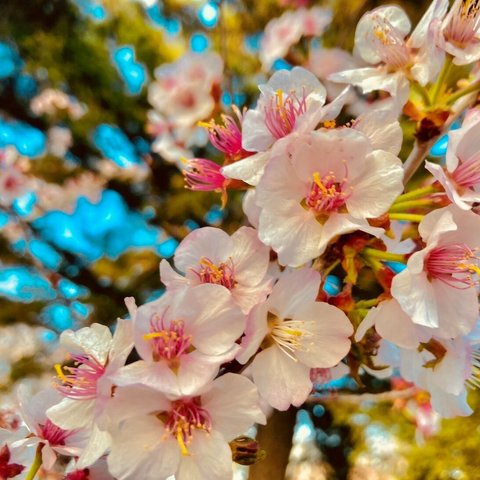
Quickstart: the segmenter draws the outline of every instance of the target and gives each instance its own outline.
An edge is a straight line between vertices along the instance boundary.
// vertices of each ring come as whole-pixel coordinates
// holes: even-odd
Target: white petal
[[[402,164],[399,158],[388,152],[380,150],[376,150],[365,157],[363,161],[363,172],[355,172],[349,180],[352,190],[351,196],[347,198],[346,203],[349,213],[356,218],[374,218],[383,214],[389,209],[393,202],[403,190],[403,178],[404,174]]]
[[[236,437],[245,433],[253,424],[258,423],[265,424],[266,420],[265,416],[259,406],[259,398],[258,391],[255,385],[245,377],[229,373],[220,377],[213,382],[212,388],[202,395],[202,405],[211,415],[213,429],[220,432],[228,442]]]
[[[270,151],[266,151],[264,152],[260,152],[235,162],[222,168],[221,172],[225,177],[244,181],[250,185],[257,186],[264,172],[265,167],[270,158]]]
[[[90,432],[90,436],[88,442],[80,456],[77,462],[77,467],[81,469],[85,468],[95,463],[107,450],[110,446],[111,442],[111,437],[108,432],[99,430],[97,426],[93,423],[93,427]]]
[[[312,383],[310,379],[310,368],[305,366],[300,362],[296,362],[290,358],[277,347],[273,346],[261,352],[256,356],[251,366],[252,377],[255,384],[258,388],[261,395],[270,405],[279,410],[283,411],[288,409],[290,405],[299,406],[304,403],[312,389]]]
[[[362,132],[368,137],[374,150],[384,150],[396,156],[400,151],[403,140],[403,133],[399,123],[397,117],[387,110],[382,110],[378,111],[374,110],[361,115],[354,123],[353,128]]]
[[[68,398],[64,398],[59,404],[49,408],[46,413],[48,418],[54,423],[63,429],[70,430],[81,428],[88,426],[94,420],[95,404],[95,399],[87,400],[76,400]]]

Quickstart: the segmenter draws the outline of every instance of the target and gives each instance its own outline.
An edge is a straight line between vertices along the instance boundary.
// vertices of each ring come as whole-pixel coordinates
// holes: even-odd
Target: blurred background
[[[242,191],[232,192],[224,210],[218,192],[196,192],[186,189],[181,171],[187,158],[201,157],[222,161],[222,155],[208,143],[207,131],[197,123],[231,113],[231,105],[248,106],[255,102],[259,86],[276,70],[304,64],[323,80],[328,74],[359,64],[351,55],[355,25],[364,12],[386,2],[350,0],[313,1],[307,0],[137,0],[0,0],[0,427],[13,423],[14,388],[21,380],[35,389],[52,380],[54,362],[64,357],[56,342],[64,329],[76,329],[94,322],[110,325],[127,313],[122,299],[133,295],[139,305],[162,295],[157,266],[162,258],[171,258],[179,242],[192,230],[210,224],[232,232],[245,222],[241,205]],[[352,379],[346,377],[322,383],[313,400],[298,412],[288,470],[288,479],[394,479],[459,480],[480,478],[479,409],[471,418],[440,421],[428,406],[424,394],[404,383],[371,378],[368,394],[361,395]],[[398,1],[415,24],[426,9],[430,1]],[[352,116],[367,108],[369,99],[357,97],[350,107]],[[335,86],[327,86],[330,96],[335,96]]]

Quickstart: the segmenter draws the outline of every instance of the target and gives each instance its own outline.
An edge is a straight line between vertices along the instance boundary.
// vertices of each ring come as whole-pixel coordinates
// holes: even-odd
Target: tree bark
[[[281,480],[285,478],[285,473],[288,463],[292,442],[293,432],[296,420],[297,408],[292,407],[284,412],[275,411],[269,419],[266,426],[260,426],[258,431],[257,438],[261,448],[266,451],[266,458],[251,467],[250,466],[249,480]]]

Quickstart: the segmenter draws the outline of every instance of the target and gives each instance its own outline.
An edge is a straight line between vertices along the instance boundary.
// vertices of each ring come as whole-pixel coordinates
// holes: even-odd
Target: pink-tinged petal
[[[448,9],[449,4],[449,0],[433,0],[426,12],[416,26],[409,38],[409,45],[414,48],[420,48],[428,39],[428,32],[431,22],[435,19],[440,19],[444,17]]]
[[[467,393],[465,389],[458,395],[449,394],[439,389],[434,389],[431,393],[431,400],[432,408],[443,418],[450,418],[470,416],[473,412],[472,408],[467,404]]]
[[[248,314],[253,307],[259,303],[263,302],[271,291],[274,281],[272,277],[267,277],[263,282],[253,286],[247,286],[239,284],[231,291],[232,297],[236,303],[242,310],[243,314]]]
[[[134,342],[133,339],[133,331],[132,326],[133,322],[129,320],[118,319],[113,338],[108,358],[109,358],[109,366],[113,362],[119,367],[124,364],[133,347]]]
[[[99,430],[97,426],[93,424],[89,437],[88,442],[81,454],[77,462],[77,468],[82,469],[88,467],[96,462],[107,450],[111,444],[111,436],[108,432]]]
[[[352,91],[351,87],[348,86],[340,92],[331,102],[322,107],[310,109],[301,117],[297,120],[295,131],[300,134],[307,133],[315,129],[320,122],[324,122],[336,119],[349,99],[351,99]]]
[[[249,380],[244,376],[229,373],[220,377],[213,382],[212,388],[202,395],[202,405],[211,415],[213,430],[220,432],[228,442],[236,437],[245,433],[253,424],[258,423],[265,424],[266,420],[265,416],[259,406],[259,397],[257,387]]]
[[[291,318],[305,304],[310,304],[314,302],[319,292],[321,279],[320,275],[317,271],[310,268],[303,268],[284,272],[275,286],[267,302],[267,308],[273,313],[281,318]]]
[[[393,202],[403,191],[403,178],[404,174],[402,164],[399,158],[388,152],[380,150],[376,150],[365,157],[363,161],[363,172],[358,171],[353,173],[349,181],[353,191],[346,201],[347,208],[350,214],[356,218],[373,218],[382,215],[389,209]],[[375,174],[369,174],[369,172],[375,172]]]
[[[350,350],[351,342],[349,338],[353,333],[353,328],[350,322],[344,313],[338,308],[323,302],[314,302],[316,303],[306,304],[293,314],[293,320],[298,320],[303,322],[302,329],[312,335],[299,336],[300,347],[295,353],[296,358],[305,365],[311,368],[329,368],[338,364]]]
[[[225,177],[244,181],[250,185],[257,186],[264,172],[265,167],[270,158],[270,150],[264,152],[260,152],[241,160],[235,162],[222,168],[221,172]]]
[[[474,250],[480,247],[480,238],[478,234],[480,230],[480,216],[472,211],[467,211],[459,209],[454,205],[452,205],[440,210],[443,210],[451,214],[452,219],[457,228],[456,231],[452,229],[439,236],[439,244],[444,244],[450,242],[454,243],[459,241],[466,244]],[[423,221],[424,221],[432,214],[428,214]],[[431,213],[437,213],[435,211]]]
[[[394,277],[391,288],[392,295],[398,302],[405,313],[411,318],[414,323],[431,328],[435,328],[439,327],[439,322],[437,301],[434,289],[425,272],[413,275],[408,268],[403,271]]]
[[[478,318],[479,313],[478,306],[478,296],[475,287],[463,289],[454,288],[439,280],[433,279],[431,283],[433,288],[434,293],[437,306],[438,324],[442,337],[447,338],[454,338],[460,335],[465,335],[472,331]]]
[[[189,283],[188,279],[178,273],[173,269],[168,261],[163,258],[160,263],[160,276],[162,283],[166,286],[167,290],[172,291],[181,289],[186,287]]]
[[[476,41],[469,44],[465,46],[460,47],[450,42],[446,42],[444,46],[445,50],[453,56],[455,57],[453,61],[454,64],[459,66],[472,64],[480,59],[480,44],[476,38]]]
[[[319,243],[321,247],[321,253],[323,253],[328,245],[329,242],[341,235],[359,230],[372,235],[376,237],[380,237],[384,233],[384,229],[370,226],[366,220],[356,219],[349,215],[341,214],[332,214],[324,225]]]
[[[243,198],[242,204],[242,208],[250,224],[257,229],[258,229],[260,213],[261,211],[260,207],[256,203],[256,189],[248,189]]]
[[[249,285],[254,285],[259,283],[264,279],[268,269],[269,263],[269,248],[264,245],[258,238],[258,234],[255,229],[248,227],[241,227],[231,236],[233,243],[232,258],[234,259],[235,277],[235,281]]]
[[[358,327],[355,333],[355,334],[354,338],[356,342],[360,342],[363,338],[369,329],[373,327],[375,325],[376,317],[375,313],[375,309],[372,308]]]
[[[267,316],[268,310],[268,303],[263,303],[254,307],[248,316],[246,329],[241,341],[241,348],[235,359],[242,364],[245,364],[257,351],[268,332]]]
[[[164,479],[176,473],[180,460],[180,449],[176,441],[169,436],[165,438],[165,430],[162,423],[154,415],[138,417],[126,420],[115,434],[107,460],[110,473],[118,480],[129,480],[133,479],[152,480]]]
[[[52,470],[57,458],[55,451],[52,448],[48,443],[45,443],[42,449],[41,453],[42,459],[42,463],[43,467],[47,470]]]
[[[163,392],[178,391],[177,375],[163,362],[148,362],[141,360],[128,365],[119,370],[112,378],[113,382],[118,386],[143,385],[149,386]]]
[[[261,395],[270,405],[279,410],[283,411],[288,409],[290,405],[299,406],[304,403],[312,389],[312,383],[310,379],[310,368],[302,364],[291,359],[276,346],[272,346],[261,352],[256,356],[250,367],[253,380]]]
[[[209,284],[204,284],[188,289],[179,306],[175,311],[181,313],[176,317],[189,320],[189,328],[188,333],[192,335],[192,344],[202,353],[210,355],[220,355],[227,351],[242,334],[246,324],[246,318],[238,306],[234,303],[229,291],[224,286]]]
[[[419,225],[419,232],[424,242],[430,244],[438,242],[440,237],[444,238],[448,232],[456,232],[458,228],[453,216],[453,209],[449,207],[435,210],[425,216]]]
[[[129,313],[130,319],[134,322],[138,308],[135,301],[134,297],[126,297],[124,301],[125,301],[126,306]]]
[[[387,110],[375,110],[361,115],[354,123],[353,128],[361,132],[367,136],[370,141],[373,150],[384,150],[396,156],[400,151],[403,140],[403,133],[399,123],[397,117]]]
[[[378,307],[372,308],[367,316],[375,323],[377,333],[383,338],[402,348],[414,348],[418,347],[419,343],[428,341],[432,334],[427,330],[413,323],[409,316],[403,311],[396,300],[392,299],[381,303]]]
[[[163,393],[144,385],[130,385],[125,387],[117,387],[115,394],[110,401],[106,410],[105,415],[102,419],[101,428],[113,431],[123,421],[130,418],[159,411],[168,411],[170,407],[171,403]]]
[[[39,392],[32,397],[31,394],[26,386],[21,384],[17,390],[17,395],[22,414],[23,419],[28,428],[34,433],[38,433],[38,424],[44,424],[47,417],[45,413],[47,409],[61,402],[63,397],[53,388],[47,388]]]
[[[326,245],[320,244],[320,239],[322,227],[315,219],[313,212],[303,209],[299,203],[286,202],[278,207],[284,210],[280,213],[274,212],[264,209],[260,215],[259,234],[260,240],[274,249],[278,255],[279,263],[284,266],[290,266],[295,267],[300,266],[320,255],[323,251]]]
[[[378,48],[372,40],[375,30],[378,26],[379,22],[385,19],[403,39],[411,30],[411,24],[409,19],[405,12],[399,7],[390,5],[377,8],[364,14],[358,22],[355,34],[355,53],[359,55],[365,61],[372,64],[377,64],[383,59],[378,53]]]
[[[90,425],[94,418],[95,406],[95,399],[87,400],[75,400],[68,398],[64,398],[59,404],[52,406],[46,410],[46,415],[53,423],[66,430],[72,430],[86,427],[86,426]]]
[[[465,202],[461,195],[457,191],[456,186],[445,173],[444,169],[441,166],[428,161],[425,162],[425,167],[442,186],[443,186],[448,197],[453,203],[463,210],[471,210],[472,206],[471,204]],[[480,201],[480,195],[479,198]]]
[[[249,109],[246,113],[242,125],[242,146],[246,151],[259,152],[264,152],[269,149],[275,140],[272,134],[265,125],[265,116],[264,111],[261,109]]]
[[[174,258],[174,263],[177,269],[182,272],[187,273],[193,268],[198,268],[200,259],[205,256],[215,264],[223,262],[227,260],[233,247],[233,243],[229,235],[219,228],[205,227],[193,231],[183,240],[177,248]]]
[[[107,326],[94,323],[89,327],[85,327],[74,332],[71,330],[64,331],[60,337],[61,344],[70,352],[80,354],[85,353],[92,356],[102,364],[106,363],[108,356],[108,352],[110,348],[112,340],[112,334]]]
[[[207,433],[197,430],[194,434],[191,442],[188,446],[189,455],[180,457],[178,470],[175,475],[176,480],[226,480],[232,478],[233,474],[232,467],[232,457],[231,450],[227,442],[219,432],[213,431]]]

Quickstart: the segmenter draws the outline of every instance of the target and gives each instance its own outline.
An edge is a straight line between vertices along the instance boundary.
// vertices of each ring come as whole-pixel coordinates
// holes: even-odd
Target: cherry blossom
[[[409,95],[410,88],[409,81],[413,79],[423,86],[435,79],[441,68],[444,60],[444,56],[436,41],[437,33],[436,27],[448,8],[448,0],[434,0],[425,14],[408,39],[405,39],[411,30],[411,23],[404,11],[398,6],[383,6],[366,13],[359,21],[355,35],[355,53],[368,63],[375,66],[349,70],[331,75],[330,80],[343,83],[350,83],[362,89],[363,93],[367,93],[377,90],[384,90],[392,96],[392,101],[389,108],[399,114]]]
[[[407,263],[407,268],[393,278],[391,291],[393,296],[398,302],[403,310],[415,324],[438,329],[443,338],[453,338],[461,334],[466,334],[471,331],[478,317],[478,302],[475,278],[479,271],[476,253],[479,243],[478,234],[480,227],[480,217],[472,212],[461,210],[452,205],[429,213],[419,225],[419,232],[426,245],[423,249],[411,255]]]
[[[480,26],[480,3],[476,0],[455,0],[450,10],[443,21],[441,28],[440,44],[448,53],[454,57],[453,62],[458,65],[464,65],[472,63],[480,59],[480,40],[479,36]]]
[[[109,471],[119,480],[135,479],[150,480],[164,479],[174,474],[177,480],[203,479],[208,480],[224,480],[232,477],[232,455],[228,442],[245,432],[253,423],[265,423],[266,419],[259,406],[259,400],[256,387],[247,378],[233,374],[226,374],[205,386],[205,388],[191,396],[183,396],[172,401],[159,392],[143,387],[136,386],[119,388],[112,411],[119,425],[112,433],[113,439],[111,452],[108,458]]]
[[[142,360],[130,364],[121,369],[115,376],[115,385],[144,384],[170,395],[189,395],[200,388],[214,378],[222,363],[232,360],[239,348],[235,341],[243,334],[246,318],[234,302],[230,291],[221,285],[213,284],[203,284],[164,294],[161,298],[141,306],[133,314],[135,347]]]
[[[203,283],[220,285],[230,292],[234,301],[239,305],[244,313],[248,313],[253,306],[265,300],[271,289],[271,280],[267,273],[269,262],[269,249],[258,240],[257,232],[253,229],[248,227],[242,227],[231,236],[219,229],[210,227],[205,227],[192,232],[183,240],[177,249],[174,258],[174,265],[179,271],[184,272],[185,276],[177,274],[166,260],[162,260],[160,265],[161,279],[170,291],[190,285],[198,285]]]
[[[58,380],[57,391],[64,397],[62,401],[48,409],[47,414],[48,418],[56,424],[66,429],[89,429],[89,441],[82,453],[78,462],[78,467],[83,468],[94,463],[106,450],[110,444],[110,435],[101,428],[101,420],[109,401],[112,397],[113,377],[124,364],[133,346],[133,339],[131,329],[131,322],[127,320],[118,320],[116,329],[113,337],[108,327],[98,324],[83,328],[75,332],[68,330],[61,334],[61,343],[71,352],[70,356],[74,363],[74,367],[63,367],[56,365]]]
[[[443,186],[450,200],[460,208],[466,210],[471,209],[473,204],[480,202],[480,110],[471,110],[467,114],[463,123],[462,128],[449,132],[449,140],[446,158],[446,164],[445,168],[431,162],[426,161],[426,168]]]
[[[241,363],[245,363],[256,354],[250,366],[250,374],[262,397],[273,407],[280,410],[285,410],[291,405],[299,406],[305,401],[312,389],[311,369],[335,367],[350,350],[350,337],[353,333],[353,329],[346,315],[340,310],[326,303],[315,301],[320,288],[320,276],[318,272],[308,268],[283,273],[267,301],[254,307],[250,313],[245,336],[242,341],[242,349],[237,358]],[[255,354],[260,347],[260,353]]]
[[[310,9],[300,8],[293,11],[287,11],[281,16],[270,21],[265,28],[265,34],[262,40],[260,48],[260,58],[264,70],[268,70],[276,59],[282,58],[287,54],[291,47],[297,43],[304,36],[321,36],[331,21],[332,13],[325,9],[314,7]]]
[[[261,209],[259,221],[259,237],[261,241],[275,250],[282,265],[298,266],[321,255],[333,239],[340,235],[359,230],[378,236],[382,233],[381,229],[369,225],[366,219],[376,217],[385,213],[403,188],[402,182],[403,172],[400,161],[393,153],[374,148],[382,142],[379,138],[370,138],[358,129],[341,128],[335,130],[321,129],[299,139],[293,145],[279,144],[272,150],[272,157],[258,186],[256,202]]]

